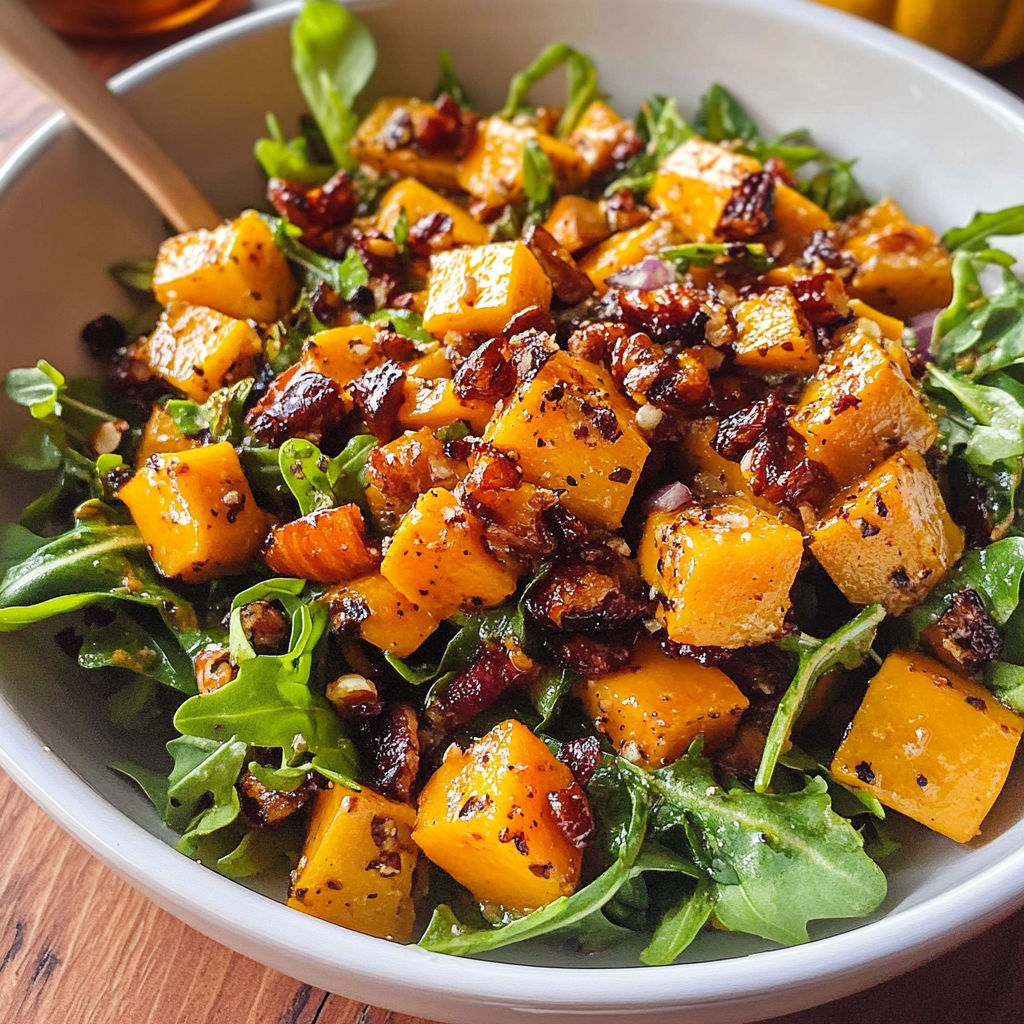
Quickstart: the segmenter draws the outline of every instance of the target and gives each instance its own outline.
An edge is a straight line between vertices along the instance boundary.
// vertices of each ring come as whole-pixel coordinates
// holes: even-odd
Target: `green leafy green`
[[[2,523],[0,527],[0,572],[6,573],[8,569],[28,559],[33,553],[47,544],[46,538],[40,537],[19,524],[9,523]]]
[[[309,186],[316,186],[325,183],[336,170],[335,164],[318,162],[312,153],[309,139],[303,135],[291,140],[286,140],[277,118],[271,112],[265,116],[269,137],[258,139],[254,146],[254,156],[268,178],[276,178]]]
[[[877,628],[885,617],[885,608],[875,603],[861,611],[856,617],[823,641],[803,635],[781,641],[780,646],[798,655],[799,661],[796,673],[774,716],[755,781],[755,791],[763,794],[770,786],[777,762],[789,741],[792,730],[805,707],[816,682],[826,673],[839,664],[849,669],[860,665],[870,650]]]
[[[674,264],[680,273],[684,273],[691,267],[715,267],[719,272],[727,274],[731,272],[758,274],[767,273],[776,263],[768,252],[766,246],[760,243],[686,243],[661,250],[660,256]]]
[[[271,829],[256,829],[246,832],[237,846],[230,852],[217,859],[215,867],[219,872],[233,879],[247,878],[271,869],[283,861],[292,866],[297,862],[303,843],[302,831],[289,822]]]
[[[657,168],[667,155],[694,135],[694,131],[681,116],[674,99],[654,94],[642,104],[636,123],[637,129],[646,146],[630,162],[622,174],[610,183],[605,190],[605,195],[610,196],[624,190],[645,195],[653,185]]]
[[[107,271],[117,282],[130,291],[145,294],[153,294],[153,277],[155,269],[155,260],[129,260],[116,262]]]
[[[1019,713],[1024,715],[1024,666],[1001,661],[996,661],[985,667],[983,681],[986,686],[997,698],[1000,702]]]
[[[366,320],[371,323],[384,322],[389,323],[395,332],[422,344],[434,344],[436,340],[422,325],[422,315],[412,310],[386,308],[374,312],[368,315]]]
[[[714,884],[709,876],[703,876],[699,881],[695,891],[687,896],[676,906],[668,910],[662,918],[648,944],[639,955],[641,962],[651,966],[667,965],[673,963],[692,942],[714,912]]]
[[[52,416],[60,416],[62,409],[60,399],[65,383],[65,376],[44,360],[39,360],[35,367],[27,368],[17,368],[10,370],[4,379],[4,391],[17,404],[28,407],[34,419],[42,420]]]
[[[988,248],[988,242],[991,237],[1002,237],[1024,234],[1024,205],[991,212],[976,212],[969,224],[959,228],[949,228],[942,237],[942,243],[948,250],[981,251]]]
[[[463,84],[455,71],[453,56],[450,48],[442,48],[437,55],[440,67],[440,76],[433,95],[435,99],[444,94],[448,94],[465,110],[473,109],[473,104]]]
[[[370,452],[377,444],[377,439],[371,435],[355,435],[337,457],[324,456],[317,446],[306,440],[292,439],[284,442],[280,449],[279,460],[282,477],[298,503],[302,515],[348,503],[364,504],[365,500],[365,480],[361,477]]]
[[[173,399],[167,402],[164,408],[180,431],[188,437],[195,437],[209,430],[210,437],[219,441],[226,440],[238,445],[244,435],[244,423],[245,403],[252,389],[254,382],[253,378],[246,378],[231,386],[218,389],[203,404],[186,399]]]
[[[399,253],[401,254],[405,253],[409,235],[410,226],[406,207],[402,204],[392,232],[392,237]]]
[[[800,191],[828,213],[832,220],[840,221],[866,208],[870,202],[853,173],[856,160],[842,161],[830,156],[820,149],[815,159],[822,168],[807,181],[800,183]]]
[[[756,145],[762,141],[758,127],[745,109],[728,89],[715,82],[701,99],[701,104],[694,121],[694,128],[698,134],[712,142],[738,140],[749,146]]]
[[[511,81],[508,96],[499,116],[509,120],[525,106],[530,91],[536,83],[561,66],[566,66],[567,84],[567,99],[562,117],[556,127],[555,134],[560,138],[567,137],[582,117],[587,108],[598,96],[598,84],[596,68],[591,60],[564,42],[558,42],[550,45],[526,68],[515,75]]]
[[[778,764],[806,775],[819,776],[825,780],[832,800],[833,809],[844,818],[851,818],[861,814],[867,813],[880,820],[886,819],[885,809],[872,792],[863,788],[850,786],[840,782],[834,777],[830,769],[818,760],[796,746],[792,746],[778,758]],[[827,753],[824,759],[828,760]]]
[[[579,677],[569,669],[544,667],[534,698],[534,705],[541,719],[534,731],[541,731],[549,725],[563,698],[575,685]]]
[[[549,212],[554,188],[554,175],[549,159],[535,139],[530,139],[524,144],[522,160],[523,187],[528,200],[527,215],[527,223],[538,223],[544,220]]]
[[[333,0],[306,0],[291,32],[293,70],[301,90],[322,132],[336,165],[354,171],[358,164],[348,148],[359,121],[354,109],[355,101],[372,74],[376,64],[376,46],[372,35],[359,18]]]
[[[274,229],[274,242],[279,251],[305,274],[307,281],[322,281],[346,301],[350,300],[360,288],[366,285],[369,280],[369,273],[357,249],[351,246],[341,261],[317,253],[300,243],[290,225],[281,218],[269,218]],[[318,0],[334,6],[333,0]]]

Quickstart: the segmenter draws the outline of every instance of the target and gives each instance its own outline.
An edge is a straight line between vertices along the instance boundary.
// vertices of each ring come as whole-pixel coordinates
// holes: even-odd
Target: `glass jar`
[[[30,0],[30,4],[58,32],[72,37],[94,39],[124,39],[178,28],[206,14],[218,6],[223,0]]]

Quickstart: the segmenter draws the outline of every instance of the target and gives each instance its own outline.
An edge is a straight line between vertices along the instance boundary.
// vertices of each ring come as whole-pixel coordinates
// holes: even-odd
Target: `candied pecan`
[[[624,324],[588,321],[580,325],[568,339],[568,351],[572,355],[597,364],[609,365],[613,345],[625,338],[630,333]]]
[[[325,696],[344,719],[360,720],[379,715],[384,705],[379,701],[377,687],[373,680],[357,672],[349,672],[339,676],[325,686]]]
[[[550,280],[555,294],[559,300],[567,305],[574,305],[593,293],[594,287],[590,279],[577,265],[572,255],[557,242],[543,227],[532,225],[523,232],[522,239]]]
[[[349,385],[349,389],[354,401],[371,432],[381,441],[388,441],[394,436],[399,412],[404,399],[405,371],[394,361],[388,360],[379,366],[365,372]]]
[[[551,335],[532,329],[512,336],[507,344],[511,362],[515,369],[518,386],[524,386],[534,379],[549,359],[560,350]]]
[[[990,617],[978,593],[973,588],[964,588],[953,595],[951,607],[933,624],[923,631],[922,638],[942,662],[952,670],[972,675],[1000,656],[1003,649],[1003,643],[997,627]]]
[[[406,362],[416,358],[417,352],[414,342],[410,338],[395,331],[393,325],[390,321],[385,323],[379,323],[373,342],[373,346],[381,351],[386,358],[398,362]]]
[[[413,139],[413,118],[410,109],[399,105],[393,109],[385,121],[380,131],[380,137],[385,149],[389,151],[393,151],[410,145]]]
[[[230,652],[228,648],[219,644],[210,644],[199,651],[193,659],[197,688],[200,694],[210,693],[231,681],[237,676],[238,668],[231,664]]]
[[[297,364],[276,377],[260,400],[246,413],[245,422],[258,437],[273,448],[290,438],[302,438],[319,445],[325,436],[339,425],[345,414],[345,404],[341,389],[335,381],[316,372],[306,370]]]
[[[843,254],[837,245],[833,233],[824,229],[818,229],[811,236],[806,247],[798,260],[799,264],[812,270],[817,271],[828,269],[835,271],[841,278],[849,278],[856,270],[856,262],[850,257]]]
[[[106,361],[110,359],[118,349],[125,345],[128,339],[124,323],[109,314],[102,314],[85,324],[81,331],[81,339],[92,357]]]
[[[685,343],[699,343],[703,341],[708,315],[704,307],[709,297],[704,291],[685,285],[675,283],[647,291],[632,289],[614,289],[621,312],[621,319],[634,330],[648,333],[659,342],[681,341]]]
[[[792,282],[789,287],[800,306],[803,313],[813,328],[829,331],[853,319],[845,289],[841,281],[835,273],[826,271],[807,278],[801,278]]]
[[[390,508],[400,515],[407,511],[419,495],[439,484],[451,486],[457,475],[457,466],[446,454],[444,446],[425,428],[415,432],[408,432],[391,443],[375,447],[369,454],[366,466],[367,483],[381,492]]]
[[[275,827],[304,806],[310,795],[311,789],[306,779],[293,792],[268,789],[248,770],[239,781],[237,785],[241,810],[248,823],[253,827],[261,829]]]
[[[764,164],[764,171],[776,179],[777,183],[787,185],[793,188],[798,188],[798,180],[783,161],[775,157],[770,157]]]
[[[621,190],[602,202],[602,206],[611,232],[617,232],[637,227],[647,222],[651,216],[650,208],[637,204],[635,196],[630,190]]]
[[[584,564],[557,564],[547,571],[529,592],[524,603],[525,611],[532,619],[545,627],[566,632],[613,632],[650,612],[650,603],[635,580],[626,577],[621,573]]]
[[[689,353],[681,353],[673,357],[667,355],[663,347],[652,340],[647,334],[639,332],[626,336],[610,332],[611,342],[608,364],[613,377],[619,385],[631,394],[643,396],[648,402],[661,408],[674,409],[706,401],[712,394],[710,376],[705,365]]]
[[[556,324],[549,311],[538,305],[529,305],[512,315],[502,330],[502,336],[508,339],[520,334],[532,331],[553,335],[556,331]]]
[[[766,430],[757,440],[742,460],[742,465],[749,475],[753,493],[757,496],[766,496],[779,490],[783,490],[781,482],[785,469],[788,451],[788,434],[784,427],[780,430]]]
[[[631,630],[619,633],[605,634],[599,637],[582,634],[574,634],[567,636],[557,636],[549,641],[549,646],[555,661],[560,665],[588,678],[595,678],[625,667],[630,662],[635,635]]]
[[[837,491],[837,483],[833,475],[823,463],[808,458],[804,458],[782,473],[775,485],[764,490],[761,495],[769,500],[797,509],[802,505],[810,505],[817,508],[826,503]]]
[[[589,543],[587,526],[564,506],[559,501],[544,512],[543,519],[546,526],[554,535],[559,546],[565,548],[572,547],[576,549]]]
[[[239,611],[241,626],[246,637],[258,655],[280,655],[287,650],[291,627],[283,612],[272,602],[264,600],[256,600],[243,605]]]
[[[590,780],[600,763],[601,755],[601,749],[600,742],[596,736],[588,735],[562,743],[556,754],[556,758],[568,766],[578,784],[585,787]]]
[[[108,371],[108,385],[114,390],[122,393],[134,403],[148,406],[158,398],[171,390],[168,384],[153,373],[148,361],[145,357],[146,352],[144,342],[134,342],[124,347],[118,349],[110,363]]]
[[[323,324],[329,327],[342,325],[343,321],[349,310],[348,305],[339,294],[322,281],[317,281],[310,296],[310,307],[315,317]]]
[[[778,396],[772,394],[767,398],[756,402],[736,412],[724,417],[718,422],[716,434],[711,443],[716,452],[729,461],[738,462],[755,444],[760,437],[766,433],[777,435],[786,431],[787,423],[787,408]]]
[[[965,544],[968,549],[975,550],[986,547],[994,538],[994,523],[989,506],[987,490],[972,473],[967,477],[957,503],[956,520],[963,526],[965,533]]]
[[[431,726],[443,732],[452,730],[471,721],[476,715],[492,706],[510,689],[525,682],[533,673],[532,662],[527,669],[521,668],[522,656],[516,657],[505,646],[488,642],[474,661],[455,676],[449,684],[427,702],[423,712]]]
[[[728,241],[743,241],[772,230],[774,226],[773,206],[776,183],[774,176],[765,170],[748,175],[733,191],[721,215],[715,231],[716,235]]]
[[[268,199],[280,216],[302,229],[302,242],[316,246],[324,233],[348,223],[356,210],[358,199],[354,182],[347,171],[339,170],[323,185],[312,187],[272,177],[268,184]]]
[[[359,719],[354,726],[364,779],[371,788],[394,800],[406,802],[411,799],[419,767],[420,750],[416,712],[410,705],[403,703],[390,703],[378,715]]]
[[[579,783],[574,781],[567,789],[547,793],[548,804],[556,823],[563,834],[577,849],[584,849],[595,834],[595,824],[588,800]]]
[[[460,399],[470,400],[497,401],[511,394],[516,385],[516,371],[509,358],[508,346],[503,338],[499,337],[488,341],[474,351],[460,364],[453,377],[453,390]]]
[[[515,456],[499,449],[487,442],[475,442],[467,456],[470,466],[470,471],[464,482],[464,489],[469,493],[492,490],[517,488],[522,480],[522,471]]]
[[[453,235],[454,221],[450,214],[435,211],[425,215],[409,228],[408,246],[414,252],[424,256],[452,248],[454,241]]]

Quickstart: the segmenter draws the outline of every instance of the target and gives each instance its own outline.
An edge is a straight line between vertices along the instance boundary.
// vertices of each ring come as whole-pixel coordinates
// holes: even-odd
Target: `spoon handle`
[[[64,109],[69,118],[133,179],[178,231],[216,227],[222,219],[199,190],[138,123],[117,97],[19,0],[0,0],[0,52],[27,78]]]

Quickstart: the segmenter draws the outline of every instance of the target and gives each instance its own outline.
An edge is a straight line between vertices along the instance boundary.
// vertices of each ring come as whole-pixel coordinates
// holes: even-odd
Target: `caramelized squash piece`
[[[251,375],[256,357],[262,350],[260,338],[247,322],[227,316],[212,309],[183,302],[172,302],[164,312],[145,344],[146,357],[153,373],[197,402],[203,402],[215,391]]]
[[[524,724],[511,719],[497,726],[463,752],[453,745],[421,793],[413,839],[427,857],[472,892],[475,899],[512,911],[524,912],[541,907],[562,896],[571,895],[579,881],[582,853],[562,831],[550,803],[575,785],[571,771]]]
[[[636,644],[628,667],[594,679],[585,680],[580,689],[583,704],[598,730],[606,734],[620,755],[644,768],[654,769],[673,762],[683,755],[697,737],[704,735],[706,751],[726,745],[735,733],[741,713],[749,706],[749,701],[720,669],[702,665],[693,658],[672,658],[664,654],[654,639],[644,638]]]
[[[300,361],[303,369],[316,372],[330,378],[343,387],[347,386],[363,373],[380,365],[384,360],[384,355],[375,341],[378,331],[378,325],[365,323],[335,328],[313,334],[304,344]]]
[[[867,694],[830,767],[837,780],[851,786],[868,790],[885,805],[958,842],[966,843],[979,833],[981,825],[1006,781],[1024,725],[1022,718],[1000,705],[985,688],[949,671],[943,665],[919,653],[898,650],[889,655],[869,685]]]
[[[561,351],[553,355],[529,383],[521,387],[497,410],[485,436],[500,449],[517,453],[525,478],[544,487],[564,491],[561,501],[576,516],[607,529],[618,529],[650,450],[634,423],[625,400],[618,396],[613,382],[595,364]]]
[[[162,405],[154,405],[143,431],[136,457],[136,468],[142,468],[150,456],[184,451],[202,446],[198,439],[186,437],[180,430],[173,419]]]
[[[902,345],[904,322],[881,312],[860,299],[852,298],[849,302],[850,309],[858,318],[862,317],[874,323],[879,329],[882,338],[895,343]]]
[[[865,475],[871,468],[905,445],[925,453],[938,436],[937,424],[922,403],[917,386],[911,379],[905,353],[896,345],[883,346],[881,338],[864,329],[868,322],[861,319],[850,329],[843,343],[830,354],[804,390],[790,423],[807,442],[807,456],[824,464],[842,486]]]
[[[324,584],[344,582],[374,571],[379,561],[379,552],[367,544],[362,515],[357,505],[351,504],[307,514],[289,523],[273,528],[264,549],[264,559],[271,570],[278,575],[305,579]]]
[[[656,613],[672,640],[686,644],[735,648],[770,642],[783,634],[785,616],[791,605],[789,593],[801,563],[804,545],[801,533],[740,499],[713,504],[692,504],[677,512],[652,514],[647,520],[639,552],[640,569],[646,581],[663,596]]]
[[[469,422],[475,434],[482,434],[494,411],[493,405],[474,399],[462,399],[455,392],[451,379],[443,378],[435,380],[407,377],[403,384],[404,399],[398,414],[398,425],[405,430],[416,430],[424,428],[435,430],[462,420]]]
[[[592,174],[602,174],[613,169],[616,163],[617,151],[623,142],[631,138],[636,140],[636,134],[632,123],[622,117],[610,106],[602,100],[594,100],[586,109],[567,140],[582,156]]]
[[[569,195],[560,197],[555,203],[543,226],[562,247],[573,254],[605,240],[610,234],[607,218],[598,203],[581,196]]]
[[[429,155],[424,155],[408,144],[395,146],[391,133],[386,127],[390,119],[404,109],[412,122],[433,115],[434,109],[432,104],[411,97],[384,97],[377,102],[369,114],[361,123],[351,143],[351,151],[359,161],[381,172],[392,172],[404,178],[416,179],[433,188],[458,189],[456,154],[443,151]]]
[[[489,234],[487,227],[473,219],[466,210],[452,202],[414,178],[407,178],[392,186],[381,200],[376,222],[378,229],[391,237],[403,209],[411,228],[424,217],[435,213],[446,214],[453,219],[453,239],[456,244],[480,245],[488,242]]]
[[[322,597],[330,605],[334,627],[340,627],[382,650],[401,658],[411,655],[438,626],[438,620],[418,604],[402,595],[388,580],[377,572],[354,580],[346,585],[329,589]]]
[[[923,225],[912,225],[902,210],[893,200],[887,198],[846,222],[844,253],[856,260],[858,268],[849,286],[850,293],[889,315],[905,320],[919,313],[949,305],[952,295],[952,260],[933,230]]]
[[[773,212],[776,233],[787,239],[796,240],[807,238],[817,230],[827,230],[834,226],[826,211],[800,192],[781,182],[776,182]]]
[[[774,373],[812,373],[817,369],[819,361],[813,332],[792,292],[787,287],[772,287],[738,304],[733,309],[738,331],[735,343],[735,362],[750,369]]]
[[[405,943],[411,938],[415,920],[413,877],[420,849],[410,840],[416,814],[411,805],[392,801],[363,786],[359,793],[332,782],[329,788],[317,792],[303,853],[294,875],[288,902],[289,907],[361,933]]]
[[[285,260],[274,244],[271,231],[265,220],[256,211],[248,210],[236,219],[210,231],[203,229],[178,235],[165,241],[159,249],[153,280],[156,300],[165,305],[178,301],[209,307],[231,317],[271,322],[281,318],[290,310],[299,288]]]
[[[527,247],[518,240],[438,253],[431,257],[427,299],[423,327],[441,339],[449,330],[464,333],[478,332],[490,336],[498,334],[512,315],[526,306],[535,305],[548,309],[552,295],[551,282]]]
[[[654,219],[638,227],[615,233],[588,252],[578,262],[578,266],[590,279],[598,293],[602,295],[608,291],[607,279],[627,267],[642,261],[646,256],[656,254],[671,242],[671,227],[667,222]]]
[[[937,484],[917,451],[908,448],[885,461],[854,487],[844,489],[823,514],[821,522],[811,531],[811,550],[845,596],[854,604],[880,603],[894,616],[917,604],[960,557],[964,545],[963,534],[950,517]]]
[[[381,567],[381,573],[399,592],[438,619],[447,618],[459,610],[477,611],[498,605],[515,590],[516,577],[489,553],[484,543],[482,522],[464,508],[450,491],[436,487],[422,495],[401,521],[388,546]]]
[[[234,448],[227,441],[169,455],[154,455],[118,492],[118,498],[127,505],[160,574],[193,584],[245,571],[257,551],[266,531],[263,513],[259,510]]]
[[[580,154],[570,145],[531,126],[514,124],[498,117],[490,117],[480,123],[474,144],[458,166],[458,185],[472,196],[494,208],[523,197],[523,156],[527,142],[533,139],[549,160],[558,190],[570,192],[579,188],[589,176],[589,168]]]

